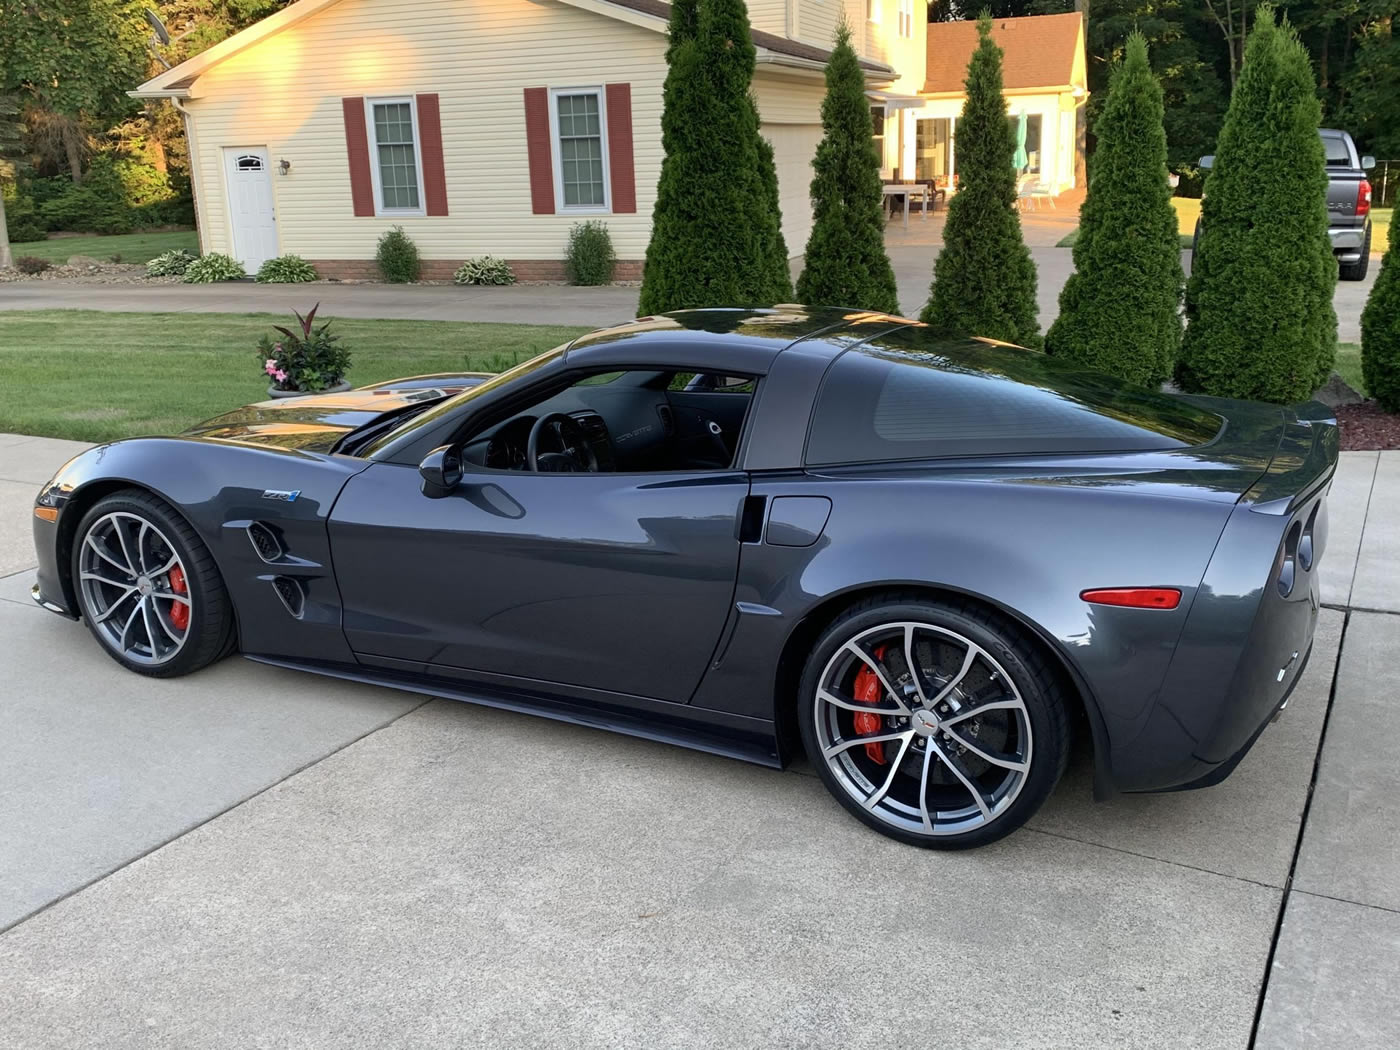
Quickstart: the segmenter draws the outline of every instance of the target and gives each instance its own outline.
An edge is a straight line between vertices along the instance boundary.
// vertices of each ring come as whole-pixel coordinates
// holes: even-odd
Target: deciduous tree
[[[4,80],[0,88],[18,95],[25,103],[61,121],[61,129],[71,178],[80,183],[83,174],[84,124],[91,121],[103,128],[137,107],[124,93],[144,78],[149,59],[146,43],[148,32],[141,0],[44,0],[43,4],[17,0],[0,0],[0,41],[4,41]]]

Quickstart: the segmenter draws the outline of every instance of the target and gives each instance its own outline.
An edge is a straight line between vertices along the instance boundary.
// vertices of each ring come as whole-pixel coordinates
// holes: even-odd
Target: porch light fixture
[[[280,175],[285,176],[289,174],[291,167],[291,162],[284,158],[279,160],[278,167]]]

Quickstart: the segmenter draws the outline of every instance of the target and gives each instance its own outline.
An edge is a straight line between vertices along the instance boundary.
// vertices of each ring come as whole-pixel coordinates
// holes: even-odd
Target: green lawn
[[[1334,368],[1350,386],[1359,391],[1365,393],[1365,388],[1362,377],[1361,358],[1361,348],[1359,343],[1338,343],[1336,360]]]
[[[0,431],[96,441],[146,434],[176,432],[213,415],[266,397],[266,378],[261,375],[255,345],[271,324],[295,323],[289,316],[265,314],[125,313],[56,310],[0,312]],[[402,376],[464,369],[496,371],[568,340],[586,329],[573,327],[392,320],[337,319],[332,328],[353,352],[350,382],[362,385]]]
[[[171,232],[139,233],[105,236],[92,235],[71,237],[56,237],[41,241],[15,243],[11,246],[14,257],[35,256],[57,264],[64,263],[72,255],[86,255],[106,263],[114,254],[120,254],[122,262],[143,264],[163,252],[181,248],[198,255],[197,234],[192,230]]]
[[[1390,228],[1392,224],[1393,208],[1372,210],[1372,253],[1384,253],[1388,248]]]

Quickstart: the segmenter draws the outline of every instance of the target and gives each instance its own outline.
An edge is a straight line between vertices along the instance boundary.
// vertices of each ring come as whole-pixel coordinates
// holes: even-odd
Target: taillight
[[[1368,214],[1371,208],[1372,188],[1368,179],[1363,178],[1359,184],[1355,210],[1356,217],[1362,217]]]
[[[1177,608],[1181,598],[1181,592],[1173,588],[1110,588],[1106,589],[1093,589],[1082,591],[1080,597],[1086,602],[1093,604],[1133,608],[1169,610]]]

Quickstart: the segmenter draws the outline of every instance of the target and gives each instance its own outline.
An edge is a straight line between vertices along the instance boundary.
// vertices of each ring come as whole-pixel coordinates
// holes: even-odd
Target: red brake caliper
[[[183,631],[187,629],[189,621],[189,606],[182,602],[171,600],[170,618],[173,625],[179,630]],[[187,583],[181,567],[177,565],[170,570],[168,577],[172,592],[183,595],[188,595]]]
[[[884,691],[879,676],[867,665],[863,664],[856,675],[854,683],[854,699],[859,703],[877,704],[881,701]],[[874,735],[883,728],[883,716],[874,713],[856,712],[853,718],[855,732],[861,736]],[[867,757],[879,766],[886,764],[883,741],[864,744]],[[874,658],[882,662],[885,654],[885,646],[876,647]]]

